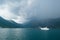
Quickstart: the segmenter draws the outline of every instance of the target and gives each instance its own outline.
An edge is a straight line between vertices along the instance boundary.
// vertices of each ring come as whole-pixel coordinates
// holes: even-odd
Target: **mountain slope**
[[[0,18],[0,27],[5,28],[35,28],[42,27],[46,27],[46,26],[50,28],[60,28],[60,18],[52,19],[39,20],[34,18],[31,18],[33,19],[28,22],[24,24],[18,24],[15,22],[11,20],[10,21],[6,20],[1,17]]]
[[[14,22],[15,21],[10,21],[6,20],[1,17],[0,18],[0,26],[3,28],[16,28],[21,27],[21,25]]]
[[[43,20],[33,19],[29,22],[24,25],[24,26],[34,28],[42,27],[46,27],[47,26],[49,28],[60,28],[60,18],[55,18],[57,19],[47,19]]]

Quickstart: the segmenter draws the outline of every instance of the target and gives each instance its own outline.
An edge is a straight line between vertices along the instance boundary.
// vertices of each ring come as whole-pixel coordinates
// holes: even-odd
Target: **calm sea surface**
[[[60,29],[56,29],[44,30],[37,29],[29,28],[0,28],[0,40],[60,40]]]

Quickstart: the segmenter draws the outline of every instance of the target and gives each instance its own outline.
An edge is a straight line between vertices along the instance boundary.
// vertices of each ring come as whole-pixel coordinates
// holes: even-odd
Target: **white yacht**
[[[47,27],[39,27],[39,29],[44,30],[49,30],[49,28]]]

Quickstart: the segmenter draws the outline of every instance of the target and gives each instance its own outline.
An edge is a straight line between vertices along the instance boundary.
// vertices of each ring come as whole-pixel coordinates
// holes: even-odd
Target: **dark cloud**
[[[17,15],[17,16],[15,16],[15,18],[17,18],[17,16],[23,16],[25,18],[35,17],[39,19],[46,19],[46,18],[59,18],[60,17],[60,0],[0,0],[0,4],[3,4],[6,3],[6,5],[8,5],[8,7],[7,7],[8,9],[7,10],[9,10],[8,14],[9,13],[9,16],[10,14],[14,14]],[[9,13],[10,11],[11,13]],[[5,11],[5,10],[4,10]],[[5,16],[5,15],[4,15]],[[11,17],[11,16],[10,17]],[[14,16],[13,16],[14,17]],[[28,19],[27,20],[28,20]]]

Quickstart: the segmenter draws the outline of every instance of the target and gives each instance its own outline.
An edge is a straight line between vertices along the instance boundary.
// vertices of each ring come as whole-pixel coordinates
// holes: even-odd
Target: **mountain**
[[[11,20],[6,20],[1,17],[0,18],[0,27],[5,28],[35,28],[42,27],[46,27],[47,26],[49,28],[60,28],[60,18],[53,19],[49,19],[39,20],[35,18],[33,18],[28,22],[24,24],[18,24],[15,22]]]
[[[33,20],[29,20],[31,21],[27,23],[23,26],[34,28],[42,27],[46,27],[47,26],[49,28],[60,28],[60,18],[50,19],[39,20],[34,18],[31,19]]]
[[[9,21],[4,19],[1,17],[0,18],[0,27],[5,28],[18,28],[22,27],[21,24],[17,24],[17,23],[13,21]]]

